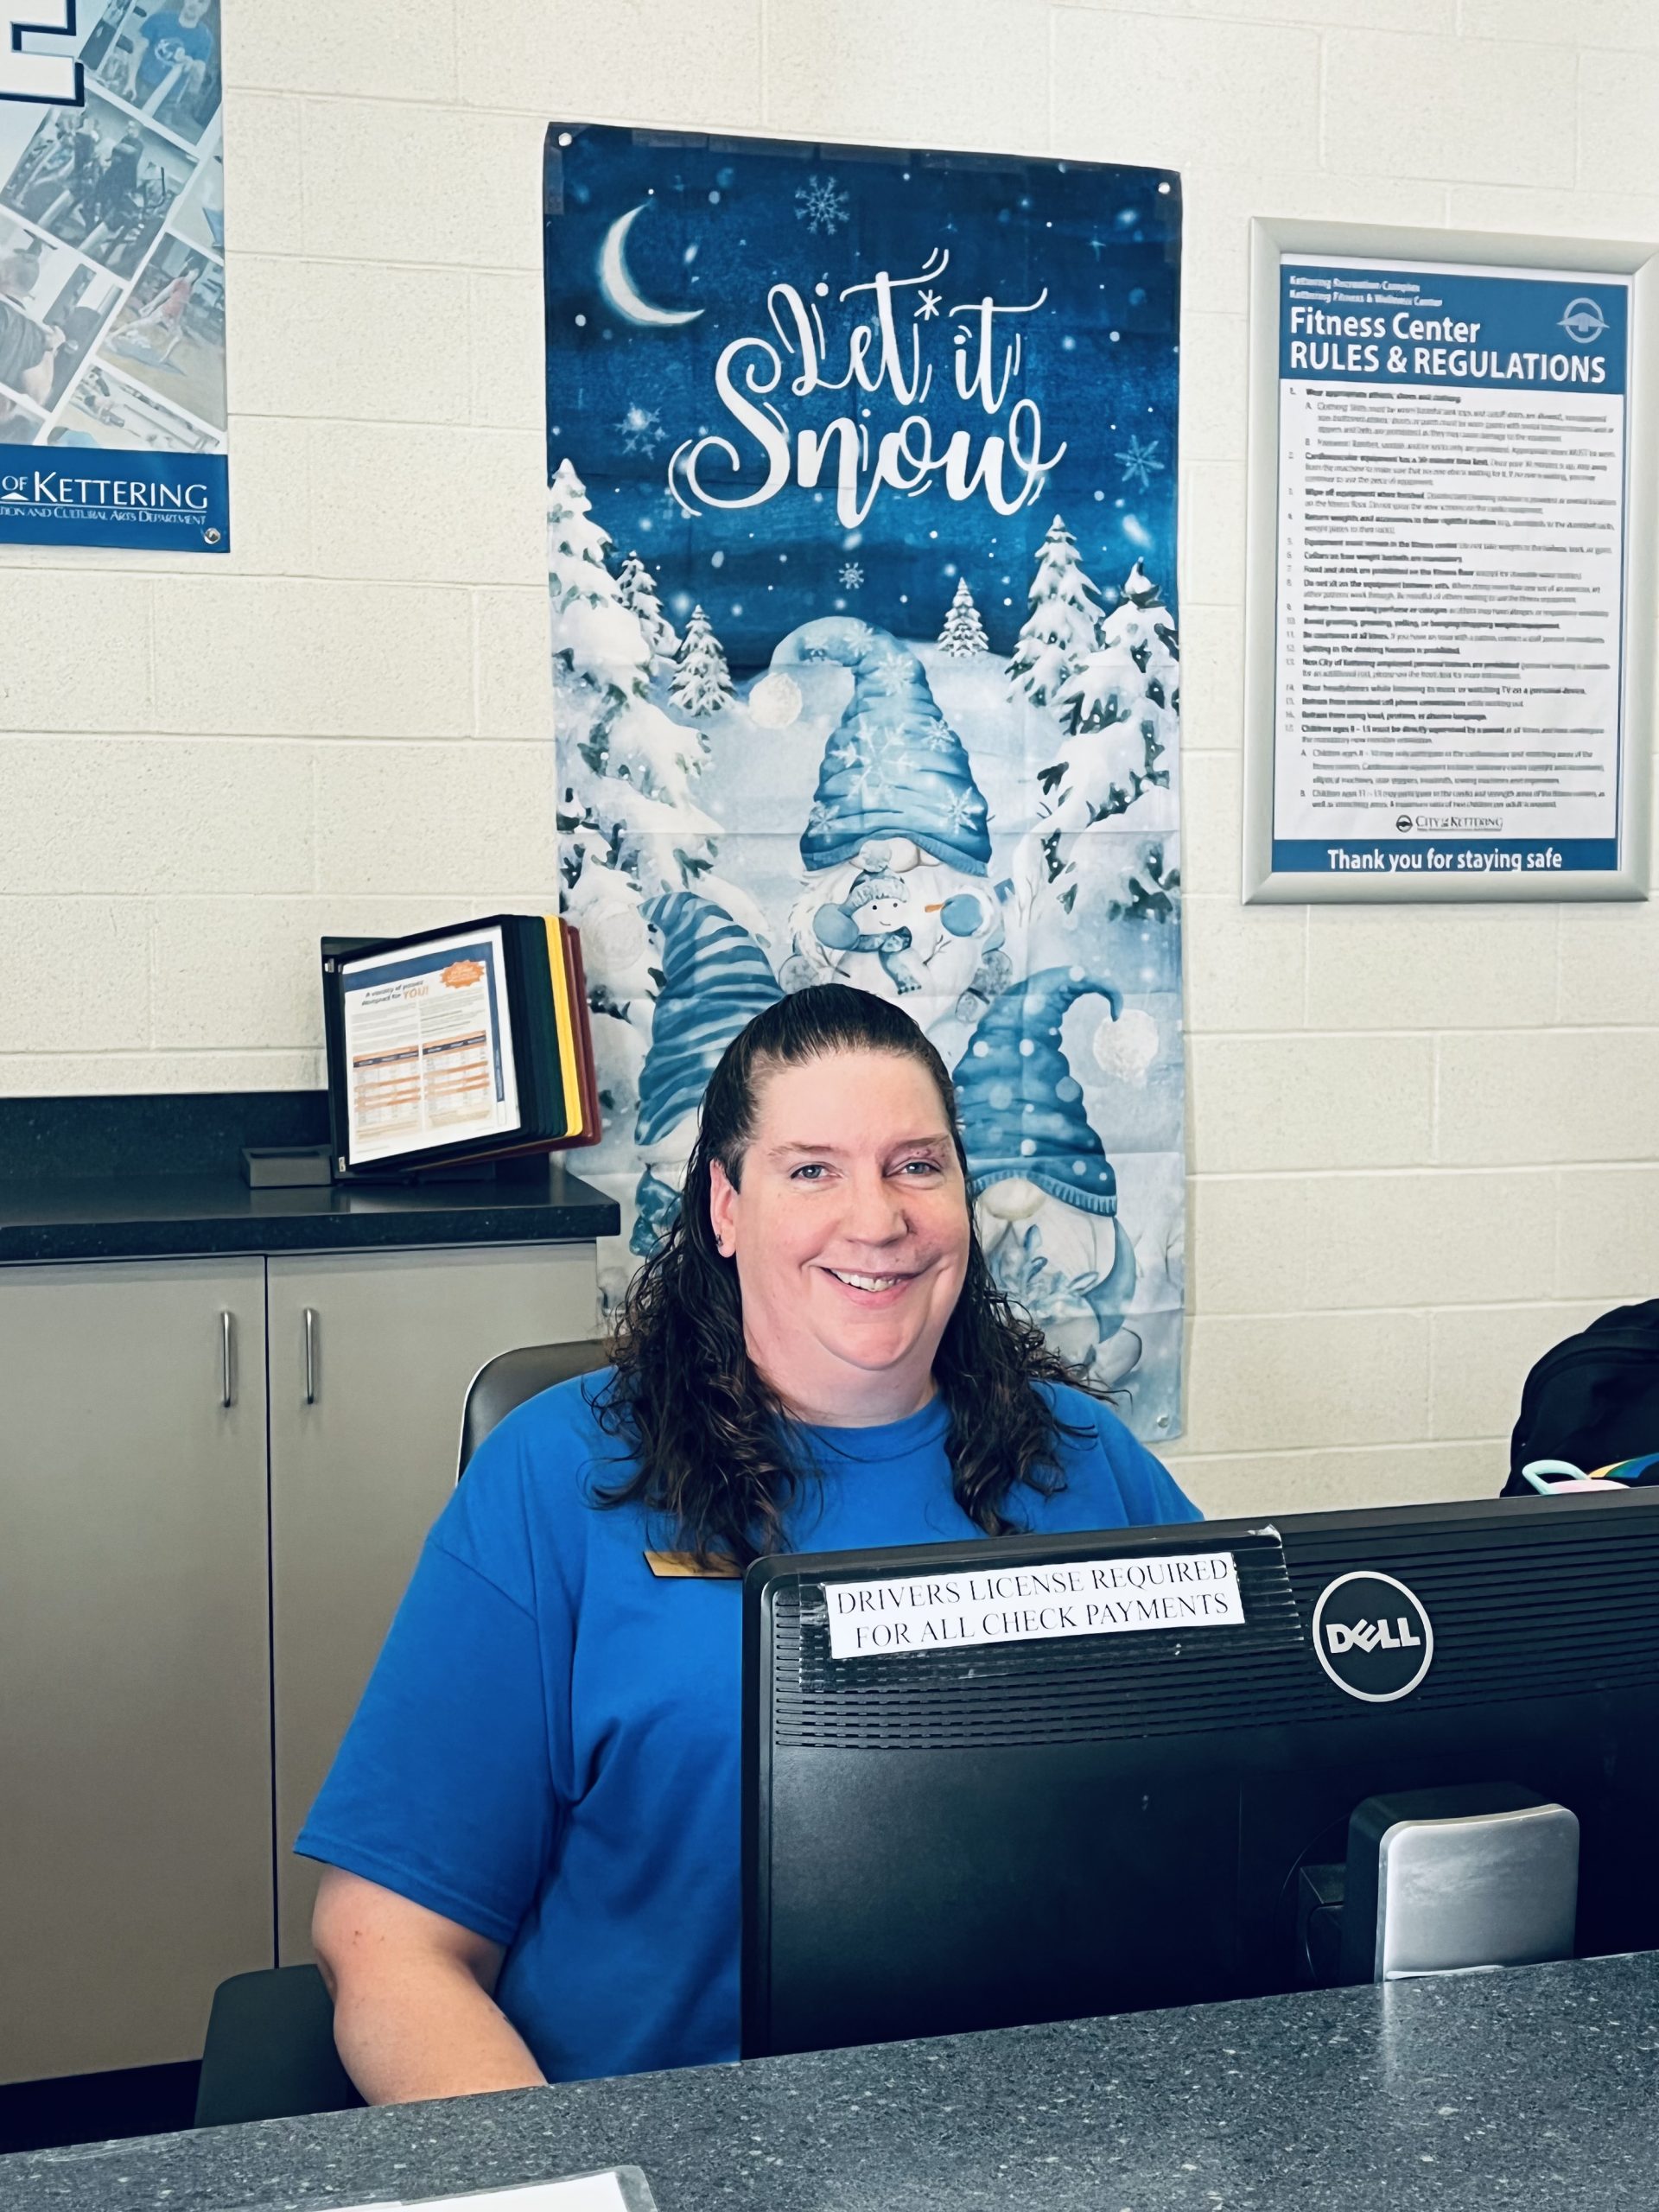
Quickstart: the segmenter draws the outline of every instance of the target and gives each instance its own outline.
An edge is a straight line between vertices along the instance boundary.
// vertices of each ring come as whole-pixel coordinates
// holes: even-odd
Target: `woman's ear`
[[[709,1217],[716,1246],[722,1257],[732,1257],[735,1249],[735,1217],[737,1191],[730,1180],[722,1164],[716,1158],[709,1162]]]

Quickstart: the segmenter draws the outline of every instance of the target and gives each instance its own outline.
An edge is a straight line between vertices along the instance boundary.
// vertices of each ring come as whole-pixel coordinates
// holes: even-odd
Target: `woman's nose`
[[[849,1209],[842,1224],[843,1232],[856,1242],[885,1243],[896,1240],[906,1234],[907,1222],[901,1195],[880,1172],[867,1176],[855,1176],[852,1180]]]

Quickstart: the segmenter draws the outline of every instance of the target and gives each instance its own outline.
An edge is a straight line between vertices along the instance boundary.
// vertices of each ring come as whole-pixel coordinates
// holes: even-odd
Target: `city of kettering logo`
[[[1601,336],[1609,326],[1599,304],[1593,299],[1580,296],[1569,302],[1561,317],[1560,325],[1576,343],[1588,345]]]
[[[1412,816],[1402,814],[1396,820],[1395,825],[1396,830],[1402,834],[1408,834],[1414,827]]]
[[[1433,1656],[1433,1633],[1427,1614],[1411,1590],[1390,1576],[1372,1571],[1358,1571],[1338,1577],[1323,1590],[1314,1611],[1313,1637],[1316,1656],[1327,1675],[1346,1694],[1365,1702],[1392,1702],[1408,1694],[1424,1681]]]

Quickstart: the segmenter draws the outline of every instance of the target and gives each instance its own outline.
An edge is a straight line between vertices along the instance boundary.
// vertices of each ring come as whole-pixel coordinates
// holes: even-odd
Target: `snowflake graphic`
[[[812,175],[795,194],[797,219],[805,220],[811,233],[832,236],[840,226],[849,222],[849,193],[837,188],[833,178]]]
[[[911,750],[949,755],[956,750],[958,742],[953,732],[943,723],[927,726],[908,735],[907,742]]]
[[[1121,464],[1124,479],[1132,481],[1143,490],[1149,486],[1151,474],[1163,472],[1165,464],[1155,456],[1160,440],[1155,438],[1143,441],[1136,435],[1131,434],[1128,448],[1116,452],[1114,456]]]
[[[982,802],[976,790],[972,789],[955,794],[945,809],[948,825],[957,831],[965,831],[976,826],[982,812]]]
[[[822,801],[815,801],[809,813],[805,827],[807,835],[821,835],[833,825],[836,817],[834,810]]]
[[[864,572],[861,565],[855,563],[848,563],[842,567],[838,573],[838,580],[843,588],[855,589],[861,586],[864,580]]]
[[[614,425],[626,453],[651,453],[664,436],[659,411],[634,403],[626,407],[623,417]]]
[[[915,319],[931,320],[938,315],[942,302],[942,296],[938,292],[925,289],[921,295],[919,304],[915,311]]]

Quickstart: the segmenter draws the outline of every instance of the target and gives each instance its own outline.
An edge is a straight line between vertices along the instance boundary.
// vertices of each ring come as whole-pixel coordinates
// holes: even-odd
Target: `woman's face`
[[[754,1131],[734,1189],[717,1161],[711,1168],[710,1213],[716,1239],[737,1265],[747,1349],[767,1381],[798,1415],[831,1425],[860,1425],[900,1419],[928,1401],[934,1355],[964,1281],[970,1237],[967,1196],[941,1098],[925,1067],[909,1056],[862,1052],[837,1054],[766,1074],[759,1082]]]

